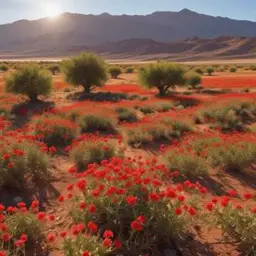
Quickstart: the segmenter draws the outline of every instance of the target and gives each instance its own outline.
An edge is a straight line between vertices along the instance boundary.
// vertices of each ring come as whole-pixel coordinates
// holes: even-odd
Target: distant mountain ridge
[[[9,54],[38,55],[47,56],[52,55],[56,56],[69,54],[84,49],[90,49],[99,52],[119,53],[130,52],[136,50],[138,54],[163,53],[199,52],[211,49],[214,50],[228,48],[232,39],[236,45],[240,42],[244,46],[236,49],[231,47],[227,54],[247,54],[247,50],[253,48],[255,42],[256,32],[256,22],[236,20],[220,17],[215,17],[194,12],[184,8],[181,12],[157,12],[147,15],[112,15],[105,13],[98,15],[91,15],[64,13],[56,21],[46,18],[33,21],[21,20],[10,24],[0,25],[0,55]],[[224,38],[228,39],[229,43]]]

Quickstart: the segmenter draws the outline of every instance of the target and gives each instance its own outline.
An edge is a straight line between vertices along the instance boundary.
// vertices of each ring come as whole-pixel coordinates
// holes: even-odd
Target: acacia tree
[[[107,70],[105,61],[101,58],[91,53],[81,53],[80,55],[71,59],[63,61],[62,66],[63,71],[65,75],[67,82],[75,86],[80,86],[80,85],[84,88],[84,92],[89,93],[95,87],[102,87],[107,80]]]
[[[52,89],[52,77],[50,73],[48,71],[40,69],[40,67],[36,65],[25,65],[14,73],[10,75],[10,76],[6,78],[6,86],[5,88],[6,92],[10,92],[16,94],[21,94],[25,95],[32,101],[36,101],[39,95],[48,96],[50,93]]]
[[[165,96],[169,89],[169,88],[173,88],[176,86],[184,85],[185,84],[184,73],[185,72],[183,68],[179,65],[174,63],[163,62],[161,63],[151,64],[144,68],[140,70],[140,77],[141,83],[147,87],[147,88],[151,88],[156,87],[159,91],[159,95],[161,96]]]

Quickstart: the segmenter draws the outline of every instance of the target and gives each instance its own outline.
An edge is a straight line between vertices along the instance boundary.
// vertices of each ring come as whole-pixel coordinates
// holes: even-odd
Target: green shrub
[[[235,67],[231,67],[230,70],[231,73],[235,73],[237,70],[237,68]]]
[[[47,156],[35,143],[11,141],[11,143],[7,146],[1,150],[1,156],[4,156],[0,160],[0,188],[22,188],[25,184],[25,177],[28,176],[32,177],[33,181],[36,183],[41,181],[45,181],[49,176],[48,168],[49,160]]]
[[[201,75],[204,73],[202,69],[201,68],[197,68],[196,67],[195,72]]]
[[[39,117],[35,122],[35,126],[34,130],[36,135],[40,137],[48,146],[63,147],[70,145],[74,138],[75,139],[79,134],[79,128],[77,124],[64,118],[57,116],[46,115],[46,116]]]
[[[156,111],[159,112],[167,112],[174,106],[170,103],[161,103],[156,106]]]
[[[84,141],[75,146],[70,152],[72,160],[75,162],[76,166],[79,170],[83,170],[87,168],[88,164],[93,163],[99,163],[103,160],[105,160],[111,158],[116,155],[116,150],[114,145],[112,144],[114,143],[99,141],[92,141],[88,140],[90,141]]]
[[[91,115],[87,115],[83,117],[82,117],[80,121],[80,126],[82,130],[83,133],[100,132],[111,133],[115,133],[116,131],[116,125],[114,121],[111,118],[98,115],[99,116]]]
[[[202,158],[196,155],[195,155],[188,151],[183,152],[175,151],[169,151],[171,152],[167,152],[164,156],[164,159],[166,164],[171,171],[179,171],[180,175],[187,178],[192,179],[198,178],[201,177],[208,175],[208,170],[206,161]]]
[[[134,68],[130,67],[128,67],[125,71],[127,74],[132,73],[134,72]]]
[[[6,80],[6,92],[9,92],[17,94],[22,94],[27,96],[30,100],[35,101],[39,95],[48,96],[50,93],[52,89],[52,78],[50,74],[46,71],[44,70],[40,70],[39,66],[26,65],[9,76]]]
[[[214,68],[212,67],[207,67],[206,70],[209,76],[211,76],[214,71]]]
[[[51,75],[55,75],[55,74],[60,72],[60,68],[59,65],[55,64],[54,65],[50,65],[48,68],[48,70],[53,74]]]
[[[179,85],[184,85],[185,80],[184,77],[184,70],[180,65],[166,62],[162,62],[164,63],[151,64],[146,67],[142,70],[140,70],[140,77],[141,83],[147,87],[148,88],[157,88],[159,91],[159,95],[161,96],[165,96],[169,89]]]
[[[185,74],[185,78],[187,85],[190,85],[193,89],[197,87],[196,86],[200,85],[201,83],[201,77],[198,73],[190,71],[191,72],[189,72]]]
[[[155,109],[153,107],[149,106],[141,106],[143,107],[139,107],[139,109],[143,114],[148,115],[146,114],[151,114],[155,112]]]
[[[0,71],[6,72],[7,70],[8,72],[9,67],[7,65],[3,64],[1,64],[0,67]]]
[[[67,82],[72,84],[75,86],[83,86],[85,92],[89,93],[93,88],[98,87],[102,87],[107,80],[107,72],[106,65],[103,59],[90,53],[83,53],[78,56],[68,60],[63,61],[62,64],[63,71],[65,75]]]
[[[138,119],[137,115],[135,111],[131,109],[119,107],[119,108],[116,109],[117,115],[118,113],[118,118],[119,122],[129,122],[129,123],[138,121]]]
[[[37,218],[35,214],[29,212],[25,213],[20,212],[13,215],[8,215],[5,220],[6,224],[7,224],[8,230],[12,236],[12,238],[19,239],[22,234],[26,234],[30,243],[33,242],[39,242],[40,237],[42,237],[42,227]]]
[[[111,67],[109,68],[109,72],[112,78],[116,79],[122,72],[121,68],[114,66],[116,67]]]
[[[242,143],[228,144],[221,144],[220,146],[212,147],[214,148],[209,148],[208,152],[208,156],[213,166],[217,167],[217,166],[222,168],[227,171],[233,171],[240,172],[244,171],[251,166],[251,165],[256,163],[256,147],[255,143],[244,143],[240,142]]]

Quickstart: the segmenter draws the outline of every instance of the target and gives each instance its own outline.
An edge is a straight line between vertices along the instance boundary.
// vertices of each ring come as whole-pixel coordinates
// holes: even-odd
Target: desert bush
[[[152,140],[152,138],[149,133],[144,130],[144,129],[140,127],[136,127],[138,128],[130,129],[124,133],[126,134],[127,140],[127,144],[133,146],[137,147],[138,146],[144,145],[148,143]]]
[[[142,106],[137,108],[144,114],[147,115],[147,114],[151,114],[155,112],[155,110],[153,106],[148,106],[150,105],[146,106]]]
[[[256,147],[255,143],[251,143],[247,142],[248,143],[240,142],[242,143],[226,144],[224,143],[214,147],[208,149],[208,157],[214,167],[220,167],[227,171],[231,171],[240,172],[244,171],[251,166],[251,165],[256,163]]]
[[[116,124],[114,120],[108,117],[104,117],[103,115],[86,115],[80,119],[80,126],[82,130],[83,133],[102,132],[105,133],[116,133]]]
[[[62,61],[62,68],[66,78],[67,82],[72,84],[75,86],[82,86],[85,92],[89,93],[89,92],[96,87],[102,87],[107,79],[107,72],[106,65],[103,59],[90,53],[83,53],[78,56],[68,60]]]
[[[25,183],[25,177],[30,176],[35,183],[43,181],[49,177],[48,168],[49,160],[45,152],[42,151],[35,143],[23,141],[10,141],[12,142],[1,149],[1,156],[4,156],[0,160],[0,188],[22,188]]]
[[[254,66],[251,66],[251,70],[254,71],[256,71],[256,65],[252,65]]]
[[[206,108],[198,113],[195,118],[195,123],[210,123],[213,128],[220,128],[224,131],[242,131],[245,129],[245,125],[255,122],[256,118],[256,105],[254,102],[246,101],[240,101],[242,102],[229,103],[222,106]]]
[[[59,65],[55,64],[51,65],[48,67],[48,70],[53,74],[51,75],[55,75],[55,74],[60,72],[60,68]]]
[[[127,74],[132,73],[134,72],[134,68],[130,67],[128,67],[125,71]]]
[[[229,240],[226,238],[232,238],[232,242],[238,245],[238,248],[242,254],[242,255],[251,256],[255,255],[256,247],[256,239],[255,235],[256,223],[255,212],[247,206],[248,207],[237,204],[233,204],[229,197],[223,197],[217,207],[214,207],[213,211],[210,215],[210,219],[212,224],[221,227],[225,240]]]
[[[138,121],[138,118],[136,112],[133,110],[132,109],[119,107],[119,108],[116,109],[117,115],[118,113],[118,118],[119,122],[129,122],[129,123]]]
[[[116,66],[115,67],[111,67],[109,68],[109,72],[112,78],[116,79],[122,72],[121,68],[120,68]]]
[[[78,125],[74,122],[66,119],[59,116],[51,115],[45,115],[36,119],[34,123],[35,123],[34,131],[36,136],[49,146],[62,147],[64,147],[71,144],[71,143],[79,134],[79,129]]]
[[[229,69],[231,73],[235,73],[237,70],[237,68],[236,67],[232,67]]]
[[[208,175],[208,168],[206,160],[197,155],[185,150],[185,151],[180,152],[176,150],[165,153],[164,160],[166,164],[171,171],[179,171],[180,175],[186,178],[193,179],[197,179],[204,176]]]
[[[155,108],[157,112],[168,112],[173,106],[173,104],[169,103],[161,103],[157,105],[156,106]]]
[[[86,187],[80,185],[80,191],[74,201],[75,206],[70,212],[74,222],[84,224],[89,233],[95,236],[108,237],[110,241],[108,240],[110,247],[113,243],[113,253],[117,255],[143,255],[150,252],[153,256],[160,253],[158,247],[154,245],[160,244],[166,238],[174,240],[179,239],[185,235],[189,223],[196,214],[196,209],[191,206],[189,200],[185,201],[189,211],[183,210],[183,201],[177,199],[180,192],[176,192],[177,196],[169,200],[176,191],[171,187],[161,190],[162,185],[166,178],[164,174],[164,167],[153,161],[147,165],[138,166],[127,159],[112,158],[111,160],[103,162],[99,168],[91,166],[90,172],[87,172],[86,178],[78,182],[78,184],[87,184]],[[154,170],[154,180],[152,177],[152,170]],[[89,182],[92,178],[95,182]],[[111,176],[111,180],[106,178]],[[86,201],[86,205],[82,203]]]
[[[70,155],[72,159],[75,163],[78,170],[84,170],[87,168],[88,164],[95,163],[99,163],[103,160],[109,159],[114,156],[117,153],[114,144],[110,142],[99,141],[95,141],[87,140],[88,141],[83,141],[73,147],[70,153]]]
[[[203,75],[204,71],[200,68],[196,68],[194,71],[200,75]]]
[[[196,86],[200,85],[201,83],[201,77],[198,73],[190,71],[191,72],[189,72],[185,74],[185,78],[187,85],[191,86],[193,89],[197,87]]]
[[[88,256],[92,255],[99,256],[103,256],[107,255],[111,252],[111,248],[104,246],[103,243],[98,237],[89,235],[85,236],[85,235],[81,233],[76,236],[71,238],[71,237],[64,239],[62,247],[65,255],[68,256],[75,256],[88,255]]]
[[[159,91],[159,95],[161,96],[165,96],[169,89],[170,88],[174,88],[175,86],[184,85],[185,80],[184,77],[184,70],[180,65],[166,62],[161,63],[153,64],[149,65],[142,70],[140,72],[140,79],[142,84],[144,85],[148,88],[152,88],[156,87]]]
[[[7,70],[8,72],[9,67],[5,64],[1,64],[0,67],[0,71],[6,72]]]
[[[50,94],[52,87],[52,78],[50,74],[46,71],[44,70],[40,70],[39,66],[26,65],[9,76],[6,80],[6,92],[9,92],[17,94],[22,94],[27,96],[30,100],[35,101],[39,95],[47,96]]]
[[[212,67],[207,67],[206,70],[209,76],[211,76],[214,71],[214,68]]]
[[[5,221],[6,224],[8,228],[9,233],[11,234],[13,239],[18,239],[20,238],[22,234],[26,234],[30,243],[33,242],[38,242],[40,238],[41,236],[42,238],[42,227],[41,223],[37,219],[36,215],[30,212],[22,213],[24,212],[18,212],[18,213],[11,215],[6,216]]]

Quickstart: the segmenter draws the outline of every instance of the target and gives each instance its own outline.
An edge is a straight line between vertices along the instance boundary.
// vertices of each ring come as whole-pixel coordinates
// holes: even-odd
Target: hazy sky
[[[187,8],[202,13],[209,14],[215,16],[221,16],[240,19],[256,21],[256,0],[0,0],[0,24],[11,22],[21,19],[36,19],[47,16],[52,16],[55,14],[63,12],[87,13],[99,14],[105,12],[113,14],[147,14],[156,11],[178,11],[184,8]]]

